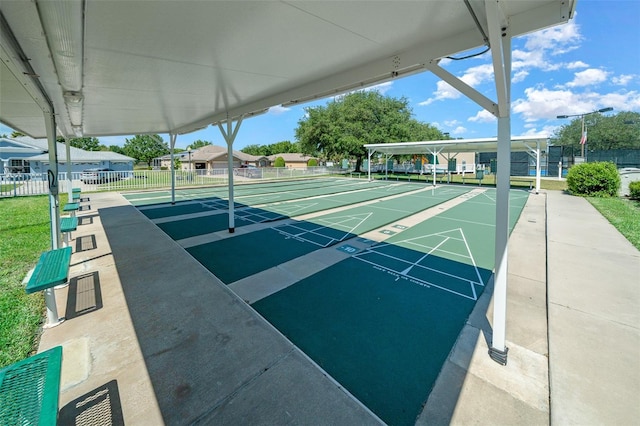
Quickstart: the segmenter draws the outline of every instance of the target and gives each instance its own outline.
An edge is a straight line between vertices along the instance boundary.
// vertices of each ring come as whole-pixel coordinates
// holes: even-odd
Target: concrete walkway
[[[131,425],[188,424],[381,424],[380,420],[249,307],[244,302],[117,193],[92,194],[79,215],[81,224],[75,234],[70,286],[56,291],[59,312],[68,318],[62,325],[43,332],[40,350],[63,344],[64,352],[60,422],[66,425],[82,418],[90,425],[106,418]],[[638,317],[640,310],[640,254],[584,200],[552,191],[548,194],[531,195],[510,240],[507,327],[508,365],[503,367],[490,360],[487,351],[491,340],[492,286],[487,287],[450,355],[417,424],[563,424],[630,424],[640,419],[640,338]]]
[[[585,200],[558,192],[549,192],[548,197],[548,246],[549,344],[551,399],[551,424],[607,424],[628,425],[640,423],[640,252],[633,246]]]

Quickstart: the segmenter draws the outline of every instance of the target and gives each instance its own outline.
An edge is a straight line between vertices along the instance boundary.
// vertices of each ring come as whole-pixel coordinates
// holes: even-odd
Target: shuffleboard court
[[[298,187],[288,190],[283,189],[278,192],[259,192],[258,184],[251,189],[251,193],[243,195],[237,194],[233,199],[242,206],[253,204],[255,205],[276,202],[281,202],[291,200],[357,190],[361,189],[363,190],[389,185],[381,182],[353,182],[345,184],[341,181],[335,184],[325,181],[322,186],[307,187],[300,189]],[[151,219],[211,211],[212,201],[216,201],[216,199],[206,198],[202,201],[198,199],[189,201],[184,201],[174,205],[168,204],[159,205],[154,208],[149,208],[141,209],[141,212]],[[216,203],[218,208],[225,209],[224,200],[228,199],[227,195],[217,198],[221,202]]]
[[[384,184],[351,191],[337,193],[310,199],[295,200],[265,204],[260,207],[238,208],[243,206],[238,204],[235,213],[235,226],[240,227],[255,223],[262,223],[334,208],[404,193],[424,188],[424,185],[412,184]],[[228,218],[226,214],[220,216],[221,211],[211,210],[211,215],[183,219],[157,224],[161,229],[175,240],[206,234],[223,230],[228,228]],[[193,203],[184,206],[184,209],[175,209],[176,214],[201,213],[200,207],[192,207]]]
[[[492,273],[494,261],[495,202],[480,194],[433,217],[398,232],[383,242],[374,244],[342,261],[252,304],[254,308],[362,402],[390,425],[413,425],[437,378],[443,364]],[[522,191],[511,191],[511,222],[513,227],[529,195]]]
[[[322,247],[327,247],[383,225],[437,205],[467,192],[468,188],[452,187],[444,187],[426,190],[395,199],[385,200],[369,205],[347,209],[340,212],[322,215],[307,221],[297,221],[291,224],[271,228],[187,248],[188,252],[226,284],[239,280],[308,253]],[[237,261],[241,258],[252,259],[241,267],[237,267]]]

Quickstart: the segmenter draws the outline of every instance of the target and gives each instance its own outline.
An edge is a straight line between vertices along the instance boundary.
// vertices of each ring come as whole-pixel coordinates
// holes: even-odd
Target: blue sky
[[[524,36],[513,40],[512,121],[512,135],[550,135],[556,128],[570,121],[556,119],[557,115],[579,114],[613,106],[614,113],[622,111],[640,112],[640,1],[578,0],[574,19],[568,23]],[[435,126],[453,137],[470,138],[491,137],[496,135],[496,121],[491,115],[429,72],[419,74],[379,85],[375,88],[387,96],[407,98],[415,118]],[[242,124],[234,145],[237,150],[251,144],[270,144],[285,140],[294,141],[298,121],[304,117],[304,107],[327,104],[325,100],[288,108],[274,107],[266,114],[245,120]],[[443,60],[441,65],[491,99],[495,99],[491,58],[489,53],[478,57],[461,61]],[[199,139],[223,146],[224,141],[217,127],[210,126],[200,131],[178,136],[176,146],[182,148]],[[123,145],[127,136],[98,138],[103,145]],[[10,133],[12,130],[0,125],[0,133]],[[165,141],[169,140],[168,135],[162,135]]]

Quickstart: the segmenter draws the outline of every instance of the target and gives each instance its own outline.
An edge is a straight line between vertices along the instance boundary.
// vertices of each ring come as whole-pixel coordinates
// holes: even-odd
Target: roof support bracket
[[[432,60],[427,63],[426,66],[429,70],[441,79],[472,100],[495,116],[498,117],[498,105],[494,102],[460,79],[439,66],[436,60]]]

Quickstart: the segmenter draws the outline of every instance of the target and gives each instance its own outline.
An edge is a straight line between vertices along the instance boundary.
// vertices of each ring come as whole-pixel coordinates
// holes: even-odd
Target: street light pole
[[[581,114],[567,115],[558,115],[556,119],[564,119],[572,117],[581,117],[581,137],[580,141],[581,147],[581,156],[586,163],[585,152],[585,146],[587,142],[586,126],[585,121],[585,117],[592,114],[608,112],[614,109],[611,107],[607,107],[598,110],[586,113]]]

